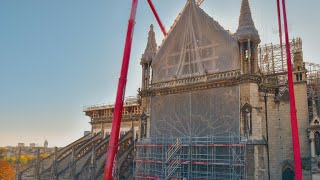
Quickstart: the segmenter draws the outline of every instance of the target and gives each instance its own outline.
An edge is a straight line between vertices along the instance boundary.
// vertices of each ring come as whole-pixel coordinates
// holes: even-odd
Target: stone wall
[[[290,107],[289,102],[287,98],[282,98],[281,102],[277,102],[269,98],[268,103],[268,113],[269,135],[270,164],[271,179],[279,179],[282,175],[282,171],[284,166],[289,166],[293,167],[293,153],[291,128],[290,111]],[[308,114],[307,90],[306,83],[295,83],[295,93],[297,112],[297,116],[299,128],[299,132],[301,153],[301,157],[310,157],[310,152],[307,134],[307,129],[309,125]],[[286,92],[283,96],[289,96]]]

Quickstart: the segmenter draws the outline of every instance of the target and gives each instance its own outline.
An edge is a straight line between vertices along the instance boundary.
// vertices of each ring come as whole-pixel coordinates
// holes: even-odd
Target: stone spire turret
[[[242,2],[239,20],[239,25],[237,30],[236,35],[239,41],[245,41],[249,39],[254,42],[259,44],[261,40],[258,32],[257,29],[256,29],[252,18],[250,6],[249,4],[249,0],[242,0]]]
[[[157,51],[157,45],[155,37],[154,27],[152,23],[150,26],[150,28],[148,36],[148,40],[146,48],[144,54],[142,56],[141,63],[144,63],[152,61],[152,59],[156,53]]]
[[[151,23],[148,36],[148,40],[146,48],[144,53],[142,56],[140,64],[142,65],[142,84],[141,88],[142,90],[148,87],[149,82],[150,84],[151,76],[151,64],[154,57],[157,52],[157,45],[155,37],[155,33],[153,27],[153,26]]]
[[[236,37],[237,37],[239,42],[241,55],[240,63],[241,67],[241,74],[259,74],[258,61],[258,51],[257,51],[259,43],[261,42],[259,34],[255,26],[252,18],[251,11],[249,3],[249,0],[242,0],[242,2],[239,20],[239,25],[236,33]]]

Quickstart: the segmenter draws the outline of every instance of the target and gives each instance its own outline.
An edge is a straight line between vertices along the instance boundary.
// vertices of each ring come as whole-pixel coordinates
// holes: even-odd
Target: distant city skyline
[[[13,147],[17,147],[21,146],[26,147],[45,147],[45,142],[47,142],[47,147],[50,147],[48,141],[45,140],[43,143],[27,142],[19,142],[15,145],[11,145],[3,146],[1,147],[10,147],[8,146]]]
[[[62,0],[51,1],[27,0],[0,1],[0,115],[0,146],[15,146],[20,142],[42,144],[47,139],[50,147],[56,146],[62,147],[83,136],[84,132],[91,129],[88,118],[82,111],[83,106],[106,103],[114,101],[122,57],[131,1],[75,0],[66,1]],[[305,61],[320,63],[318,57],[320,24],[318,23],[320,2],[316,0],[311,0],[306,3],[296,0],[291,0],[287,2],[290,37],[301,37],[303,41],[303,46]],[[162,43],[163,36],[146,1],[139,1],[133,44],[126,96],[135,96],[141,83],[141,74],[140,59],[145,47],[150,24],[154,24],[158,46]],[[262,43],[279,43],[276,8],[276,1],[256,0],[250,0],[254,20],[261,37]],[[241,0],[207,0],[200,6],[225,28],[233,32],[237,29]],[[170,0],[153,0],[167,31],[185,4],[186,0],[178,0],[174,3]]]

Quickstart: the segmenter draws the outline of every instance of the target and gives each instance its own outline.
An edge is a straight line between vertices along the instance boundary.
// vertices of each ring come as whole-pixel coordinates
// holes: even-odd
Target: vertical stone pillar
[[[96,172],[95,174],[96,170],[96,153],[95,146],[93,146],[91,158],[90,168],[90,172],[89,174],[90,178],[88,179],[96,179]]]
[[[258,54],[258,46],[259,46],[256,42],[253,47],[253,52],[254,52],[252,56],[254,56],[254,72],[255,74],[259,73],[259,69],[258,60],[259,59]]]
[[[311,130],[309,136],[310,144],[311,156],[312,158],[316,156],[315,151],[315,141],[314,132],[312,131]]]
[[[76,180],[75,177],[76,170],[75,157],[76,156],[75,153],[75,148],[73,145],[72,149],[71,162],[69,167],[70,169],[70,179],[72,180]]]
[[[251,56],[251,44],[250,40],[251,42],[250,36],[249,36],[247,44],[248,57],[248,61],[247,59],[249,65],[248,66],[248,73],[251,74],[252,72]]]
[[[145,77],[146,73],[146,64],[142,64],[142,86],[141,87],[143,91],[145,89],[146,79],[146,75]]]
[[[101,132],[103,135],[104,138],[104,126],[102,122],[101,125]]]
[[[259,179],[259,168],[260,170],[259,165],[259,156],[258,147],[256,144],[254,147],[254,168],[255,166],[254,171],[254,179]]]
[[[52,165],[52,170],[51,174],[53,175],[51,175],[53,180],[58,180],[57,170],[57,166],[58,152],[58,148],[56,147],[54,147],[54,159]]]
[[[37,149],[37,154],[35,168],[35,172],[34,176],[35,178],[33,179],[37,180],[41,178],[39,176],[40,174],[40,149]]]
[[[146,127],[147,125],[147,130],[146,137],[149,138],[150,138],[151,134],[150,133],[151,126],[150,122],[151,124],[150,117],[149,115],[147,118],[147,123]]]
[[[243,59],[244,55],[243,53],[244,51],[243,43],[240,43],[240,68],[241,74],[242,74],[246,73],[244,71],[244,62],[243,64],[244,57]]]

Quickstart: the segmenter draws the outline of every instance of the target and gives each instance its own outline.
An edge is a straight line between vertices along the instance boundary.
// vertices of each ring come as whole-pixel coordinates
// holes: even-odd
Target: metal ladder
[[[179,138],[177,138],[177,140],[174,145],[169,148],[168,149],[166,152],[166,164],[168,164],[168,165],[165,170],[165,180],[167,180],[171,178],[175,175],[176,176],[175,174],[177,170],[178,169],[179,169],[181,165],[181,161],[180,157],[177,153],[181,148],[181,142]],[[177,176],[176,178],[178,178]]]

